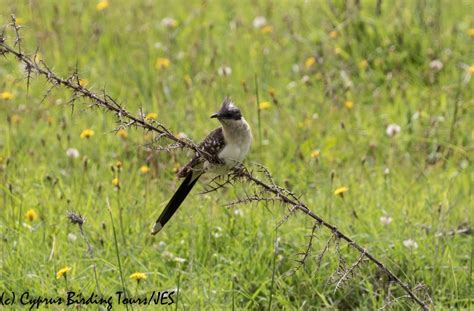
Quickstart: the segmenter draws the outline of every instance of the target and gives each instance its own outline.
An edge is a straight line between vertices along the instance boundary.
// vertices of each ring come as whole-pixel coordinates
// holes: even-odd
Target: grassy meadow
[[[128,0],[90,1],[36,1],[0,0],[0,25],[7,25],[13,12],[21,28],[21,49],[46,63],[54,72],[66,78],[78,66],[82,84],[101,95],[104,90],[131,112],[159,120],[176,134],[185,135],[198,142],[219,123],[208,117],[219,108],[224,96],[230,95],[253,128],[254,143],[246,163],[260,162],[270,170],[277,183],[294,191],[318,215],[333,224],[372,253],[424,299],[431,299],[433,309],[469,309],[473,307],[473,229],[473,219],[472,194],[474,27],[472,0],[441,1],[429,0],[397,1],[343,1],[136,1]],[[111,296],[126,287],[129,296],[144,297],[153,291],[179,289],[178,302],[162,308],[227,310],[232,309],[378,309],[399,296],[387,309],[417,309],[400,288],[389,282],[371,262],[365,262],[335,292],[335,273],[342,260],[350,267],[359,257],[346,243],[331,241],[321,260],[317,259],[332,234],[324,229],[317,231],[306,266],[293,273],[311,234],[312,220],[298,212],[276,231],[275,227],[288,210],[278,204],[249,204],[231,207],[225,205],[254,189],[242,184],[202,196],[203,184],[197,186],[161,233],[150,237],[150,228],[181,181],[173,173],[191,156],[187,151],[158,152],[151,133],[132,128],[118,132],[114,116],[81,100],[70,106],[71,92],[57,87],[44,97],[50,86],[43,77],[32,77],[28,90],[23,68],[13,56],[0,57],[0,295],[29,291],[31,296],[64,297],[69,289],[87,296],[93,292]],[[86,220],[82,228],[92,248],[90,252],[78,226],[68,220],[67,211],[79,212]],[[14,45],[14,33],[7,28],[7,43]],[[140,282],[130,276],[136,272],[145,273]],[[123,310],[126,306],[115,304],[113,309]],[[51,307],[59,310],[67,308],[64,304]],[[136,305],[134,309],[155,309]],[[93,304],[92,309],[106,309]]]

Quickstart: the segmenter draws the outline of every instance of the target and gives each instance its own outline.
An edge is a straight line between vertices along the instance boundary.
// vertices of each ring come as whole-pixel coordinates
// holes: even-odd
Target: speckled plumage
[[[225,141],[222,127],[219,127],[210,132],[206,138],[197,146],[205,152],[213,156],[217,156],[224,147],[225,145]],[[184,178],[191,170],[195,169],[202,170],[201,164],[205,161],[197,152],[194,157],[182,168],[178,171],[177,176]]]

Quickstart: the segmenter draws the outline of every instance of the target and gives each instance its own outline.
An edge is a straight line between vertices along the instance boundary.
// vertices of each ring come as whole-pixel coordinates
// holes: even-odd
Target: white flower
[[[261,28],[265,26],[267,22],[266,23],[266,18],[262,16],[258,16],[254,18],[253,23],[253,27],[256,28]]]
[[[232,74],[232,69],[230,67],[226,66],[220,66],[218,70],[218,74],[221,76],[228,76]]]
[[[298,73],[300,70],[299,65],[297,64],[293,64],[292,66],[292,70],[294,73]]]
[[[165,27],[172,28],[176,27],[177,26],[177,22],[174,18],[170,17],[166,17],[161,20],[161,25]]]
[[[413,240],[412,239],[408,239],[403,241],[403,245],[408,248],[415,249],[419,248],[418,247],[418,244]]]
[[[401,127],[399,125],[395,124],[389,124],[386,129],[386,132],[389,137],[392,137],[401,132]]]
[[[303,83],[309,83],[310,81],[310,77],[308,75],[304,75],[301,80]]]
[[[413,119],[411,120],[418,120],[420,116],[420,112],[418,111],[414,113],[411,118]]]
[[[387,166],[384,170],[384,175],[386,175],[390,174],[390,170]]]
[[[243,211],[239,209],[235,209],[234,211],[234,215],[239,216],[243,216]]]
[[[177,135],[178,138],[181,139],[186,139],[189,137],[183,132],[179,132]]]
[[[186,259],[184,258],[178,257],[174,257],[174,259],[173,259],[175,262],[182,263],[186,262]]]
[[[298,84],[294,81],[292,81],[288,83],[287,88],[288,89],[292,89],[296,87],[297,85]]]
[[[380,222],[384,225],[390,225],[392,221],[392,218],[388,216],[381,216],[380,218]]]
[[[75,234],[71,233],[69,233],[68,236],[69,237],[67,237],[70,242],[75,242],[77,240],[77,236]]]
[[[436,59],[432,61],[431,61],[429,65],[431,69],[438,71],[439,71],[443,68],[443,64],[440,60]]]
[[[214,238],[220,238],[222,235],[222,228],[218,226],[214,227],[212,234]]]
[[[166,247],[166,243],[164,241],[160,241],[158,245],[158,247],[160,250],[164,250]]]
[[[77,158],[81,155],[80,154],[78,150],[74,148],[68,148],[66,151],[66,155],[71,158]]]

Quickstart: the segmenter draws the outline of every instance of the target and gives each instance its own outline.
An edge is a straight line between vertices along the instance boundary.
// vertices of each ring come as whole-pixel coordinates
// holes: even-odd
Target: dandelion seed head
[[[166,17],[161,20],[161,24],[163,27],[170,28],[176,28],[178,25],[178,23],[174,18],[170,17]]]
[[[221,76],[228,76],[232,74],[232,69],[230,67],[226,66],[222,66],[218,68],[218,75]]]
[[[68,241],[73,243],[74,242],[77,240],[77,236],[75,234],[71,233],[69,233],[67,239],[68,237]]]
[[[392,220],[393,219],[389,216],[381,216],[380,218],[380,222],[384,225],[386,226],[391,224]]]
[[[436,60],[431,61],[429,65],[430,68],[436,71],[440,71],[443,67],[443,63],[438,59],[434,59]]]
[[[386,129],[386,134],[390,137],[392,137],[396,135],[401,132],[401,127],[397,124],[389,124]]]
[[[412,249],[417,249],[418,247],[418,246],[417,242],[411,239],[408,239],[403,241],[403,245],[407,248]]]
[[[74,148],[68,148],[66,151],[66,155],[70,158],[77,159],[75,158],[79,158],[80,154],[78,150]]]
[[[264,27],[267,23],[266,18],[263,16],[259,16],[255,17],[252,23],[253,27],[256,28],[260,28]]]

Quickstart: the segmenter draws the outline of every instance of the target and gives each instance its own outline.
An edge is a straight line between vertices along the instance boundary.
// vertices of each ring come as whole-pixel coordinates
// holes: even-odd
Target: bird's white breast
[[[226,165],[233,168],[236,164],[240,163],[244,160],[250,149],[252,141],[252,135],[248,124],[243,117],[241,120],[233,121],[229,121],[229,123],[223,125],[224,138],[226,142],[225,146],[219,154],[218,157],[225,161]]]

